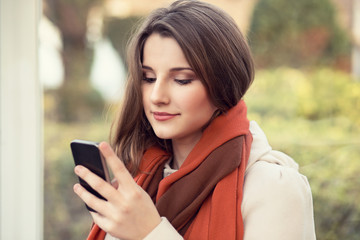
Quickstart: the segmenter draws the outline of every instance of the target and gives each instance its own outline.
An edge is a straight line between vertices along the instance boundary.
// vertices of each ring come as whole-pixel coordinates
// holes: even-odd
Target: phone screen
[[[109,182],[109,175],[107,167],[105,161],[98,148],[98,144],[94,142],[81,140],[75,140],[70,143],[75,165],[81,165],[87,168],[94,173],[103,179]],[[92,188],[83,180],[80,177],[79,180],[80,184],[91,193],[99,198],[106,200],[105,198]],[[94,211],[94,210],[86,205],[89,211]]]

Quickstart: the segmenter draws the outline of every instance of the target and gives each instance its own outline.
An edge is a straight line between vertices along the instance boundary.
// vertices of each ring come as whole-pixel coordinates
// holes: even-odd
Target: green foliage
[[[338,62],[343,61],[344,56],[349,57],[350,51],[350,42],[344,31],[340,28],[336,21],[336,13],[334,8],[329,0],[268,0],[260,0],[254,11],[252,24],[249,35],[250,42],[256,61],[260,67],[264,67],[285,65],[296,66],[311,66],[315,64],[339,64]]]
[[[360,83],[356,81],[348,74],[340,71],[323,68],[306,73],[299,70],[284,67],[272,70],[258,71],[253,85],[247,96],[257,96],[249,101],[250,106],[257,114],[277,116],[283,118],[291,118],[298,117],[310,120],[320,120],[326,118],[343,118],[360,125],[360,111],[356,111],[360,108]]]
[[[355,111],[360,109],[360,87],[359,82],[354,81],[348,74],[341,72],[328,69],[323,69],[314,73],[311,78],[303,82],[302,90],[298,93],[301,100],[299,104],[298,113],[306,118],[313,119],[319,119],[329,117],[345,116],[360,125],[360,111]]]

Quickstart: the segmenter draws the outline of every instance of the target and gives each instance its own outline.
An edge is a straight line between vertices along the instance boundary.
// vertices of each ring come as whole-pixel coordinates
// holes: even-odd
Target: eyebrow
[[[189,67],[175,67],[177,68],[172,68],[171,67],[170,72],[174,72],[178,71],[187,70],[193,71],[193,69]],[[144,69],[150,70],[154,71],[153,70],[151,67],[144,65],[142,65],[143,70]]]

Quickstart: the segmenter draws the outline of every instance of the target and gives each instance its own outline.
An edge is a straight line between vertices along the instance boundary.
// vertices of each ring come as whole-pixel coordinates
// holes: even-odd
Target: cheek
[[[142,97],[142,101],[144,109],[145,111],[148,108],[149,104],[149,87],[145,85],[142,85],[141,88]]]
[[[142,93],[142,100],[143,110],[145,114],[145,115],[149,122],[151,121],[150,110],[151,103],[150,102],[150,98],[149,93],[150,95],[149,87],[145,85],[146,86],[142,85],[141,91]]]
[[[191,92],[183,95],[184,96],[179,96],[179,102],[183,105],[181,106],[189,112],[190,112],[194,114],[199,114],[206,118],[210,113],[210,118],[215,109],[216,109],[211,102],[205,90],[206,89],[198,89],[196,90]]]

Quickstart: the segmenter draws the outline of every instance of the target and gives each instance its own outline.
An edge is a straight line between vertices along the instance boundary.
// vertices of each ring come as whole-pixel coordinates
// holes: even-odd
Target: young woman
[[[128,54],[129,77],[126,94],[113,137],[112,147],[103,141],[99,147],[114,175],[116,182],[113,187],[82,166],[75,167],[76,174],[87,182],[108,201],[100,200],[76,183],[74,190],[85,203],[97,212],[90,212],[95,223],[87,239],[197,239],[275,239],[302,239],[311,240],[315,238],[311,192],[306,178],[298,172],[298,166],[289,156],[271,149],[264,134],[255,122],[249,122],[246,116],[246,106],[242,98],[253,80],[254,74],[252,58],[247,43],[232,19],[221,10],[207,3],[185,0],[175,2],[167,8],[158,9],[147,18],[131,41]]]

